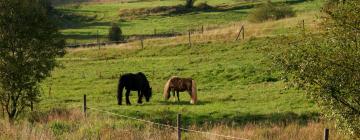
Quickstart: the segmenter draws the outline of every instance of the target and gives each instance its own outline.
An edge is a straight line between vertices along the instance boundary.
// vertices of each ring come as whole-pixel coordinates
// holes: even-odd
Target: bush
[[[122,36],[122,32],[119,26],[114,23],[113,25],[112,23],[112,27],[109,29],[109,33],[108,35],[109,41],[123,41],[124,39],[123,34]]]
[[[275,4],[269,1],[268,2],[260,6],[250,13],[249,20],[252,22],[262,22],[268,20],[276,20],[288,17],[292,17],[295,16],[295,12],[290,6],[283,4]]]
[[[206,3],[208,2],[201,2],[203,3],[199,3],[196,7],[198,9],[206,11],[214,9],[214,7],[213,7],[208,4]]]

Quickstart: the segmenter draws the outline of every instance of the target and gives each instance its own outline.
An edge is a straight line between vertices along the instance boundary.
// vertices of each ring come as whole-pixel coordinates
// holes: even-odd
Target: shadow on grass
[[[267,114],[235,113],[231,114],[231,113],[212,112],[205,115],[198,115],[195,113],[182,113],[182,118],[183,126],[185,127],[193,125],[204,126],[202,125],[212,126],[221,124],[222,125],[240,126],[244,126],[248,124],[271,126],[272,125],[281,125],[286,126],[286,125],[295,123],[301,125],[305,125],[309,122],[318,122],[320,119],[320,115],[315,112],[302,113],[298,114],[293,112],[273,113]],[[129,113],[129,115],[150,120],[154,122],[172,125],[176,126],[177,114],[179,113],[171,110],[162,110],[160,111],[156,111],[151,113],[151,114],[143,112],[138,111]]]
[[[194,8],[188,9],[184,8],[184,6],[182,5],[174,6],[175,10],[173,10],[163,15],[166,16],[171,16],[185,14],[195,12],[221,12],[234,11],[251,9],[255,7],[263,4],[263,2],[255,2],[251,3],[248,3],[237,6],[230,6],[226,5],[218,6],[211,6],[205,3],[200,3],[199,5],[192,7]],[[311,0],[289,0],[285,2],[282,1],[274,2],[276,4],[280,4],[284,3],[287,4],[292,5],[309,1]],[[246,13],[245,11],[244,13]]]
[[[167,100],[169,101],[160,101],[158,102],[162,105],[184,105],[195,106],[192,104],[190,104],[190,98],[189,101],[174,101],[171,99]],[[195,104],[198,105],[205,105],[211,103],[210,101],[199,101]]]

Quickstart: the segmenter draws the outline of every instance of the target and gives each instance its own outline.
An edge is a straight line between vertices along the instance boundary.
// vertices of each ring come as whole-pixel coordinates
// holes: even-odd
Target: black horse
[[[134,74],[130,73],[122,75],[119,80],[118,86],[117,97],[118,101],[118,105],[121,105],[122,103],[122,93],[125,86],[126,92],[126,103],[127,105],[131,105],[129,98],[130,94],[130,91],[138,91],[138,103],[141,104],[142,102],[142,98],[144,95],[146,100],[148,103],[152,95],[152,91],[148,81],[146,77],[143,73],[139,72],[140,73]]]

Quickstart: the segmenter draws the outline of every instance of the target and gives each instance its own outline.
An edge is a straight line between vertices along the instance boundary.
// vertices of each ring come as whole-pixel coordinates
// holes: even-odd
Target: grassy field
[[[126,9],[152,8],[158,6],[172,6],[182,4],[184,0],[164,0],[162,1],[152,1],[128,2],[121,3],[117,2],[97,3],[74,4],[56,7],[57,9],[70,14],[78,16],[82,18],[73,18],[63,24],[67,25],[62,29],[63,34],[66,36],[69,43],[94,42],[96,41],[96,36],[98,33],[101,40],[105,41],[111,23],[117,23],[122,28],[123,34],[128,36],[137,35],[153,35],[156,29],[156,33],[169,32],[183,33],[192,28],[200,29],[202,25],[206,28],[218,27],[231,25],[237,22],[246,20],[248,13],[252,10],[254,5],[261,4],[262,0],[251,3],[240,0],[207,0],[207,3],[215,7],[222,7],[223,10],[201,11],[194,11],[186,14],[156,15],[152,15],[137,17],[129,19],[119,16],[119,11]],[[294,0],[287,2],[299,13],[316,11],[321,6],[322,0],[309,1],[301,0]],[[199,0],[197,3],[205,2]],[[275,1],[276,2],[284,2],[280,0]]]
[[[51,90],[52,94],[44,96],[41,107],[48,108],[55,106],[62,106],[66,105],[71,106],[81,105],[82,101],[82,95],[87,93],[89,100],[89,106],[110,110],[124,114],[158,120],[174,119],[176,113],[180,112],[190,119],[188,123],[194,123],[202,121],[218,121],[237,122],[241,123],[243,119],[255,119],[279,117],[279,119],[286,119],[287,115],[309,115],[316,110],[313,103],[306,101],[303,92],[294,90],[282,91],[285,87],[284,83],[279,79],[279,72],[271,70],[271,61],[263,55],[259,46],[264,46],[266,41],[260,39],[246,43],[240,43],[234,42],[225,44],[221,43],[196,44],[190,48],[186,45],[167,46],[163,47],[149,46],[144,49],[133,49],[103,48],[100,50],[94,49],[78,51],[70,51],[66,58],[60,60],[65,68],[60,68],[55,71],[52,77],[47,80],[44,87],[46,92],[51,85]],[[143,72],[148,76],[150,83],[153,88],[154,96],[150,103],[142,105],[136,105],[135,102],[137,94],[133,93],[132,102],[134,106],[120,106],[116,105],[116,91],[119,74],[128,72]],[[189,105],[189,98],[186,92],[181,95],[181,103],[165,102],[162,95],[162,89],[167,79],[172,75],[176,75],[186,77],[192,77],[197,81],[199,93],[199,105]],[[119,56],[114,56],[108,60],[97,56],[107,56],[106,53],[116,52]],[[163,118],[165,114],[172,118]]]
[[[308,1],[294,0],[291,4],[297,12],[297,16],[276,21],[269,21],[262,23],[250,23],[246,21],[247,14],[253,8],[240,8],[244,5],[250,3],[239,0],[207,0],[208,4],[236,8],[231,10],[212,12],[194,12],[178,15],[153,15],[119,21],[118,11],[122,9],[148,8],[156,6],[170,6],[181,4],[180,0],[164,0],[160,1],[142,1],[118,3],[114,2],[74,4],[56,7],[63,11],[86,17],[91,20],[81,21],[75,21],[62,30],[70,42],[74,39],[85,42],[91,41],[98,30],[102,36],[106,35],[109,24],[114,21],[121,25],[125,35],[141,35],[152,34],[154,28],[161,30],[170,30],[174,29],[178,32],[184,32],[190,27],[196,27],[204,24],[212,29],[206,30],[204,34],[198,33],[192,34],[192,47],[188,46],[188,35],[183,35],[167,38],[156,38],[144,40],[145,48],[140,48],[140,42],[136,41],[123,44],[94,48],[69,48],[64,58],[58,58],[61,65],[53,71],[52,76],[43,81],[41,85],[44,93],[39,104],[34,107],[38,112],[29,113],[28,121],[19,122],[15,127],[11,126],[4,121],[0,121],[0,133],[5,131],[6,135],[0,135],[0,139],[112,139],[116,138],[127,139],[176,139],[176,134],[175,130],[110,115],[92,109],[88,110],[88,115],[86,120],[82,113],[83,95],[86,94],[88,107],[165,124],[176,125],[176,115],[180,112],[183,116],[183,127],[215,133],[250,139],[321,139],[323,128],[336,129],[332,123],[322,119],[314,102],[308,99],[303,91],[292,88],[288,88],[286,83],[282,78],[281,71],[274,69],[272,59],[268,56],[275,51],[270,45],[282,35],[296,36],[302,30],[300,21],[305,20],[305,32],[318,32],[317,21],[314,15],[318,15],[317,11],[321,5],[321,0]],[[140,105],[136,103],[138,93],[132,92],[131,100],[132,106],[117,105],[116,94],[119,75],[132,72],[142,72],[146,74],[153,90],[153,96],[150,102]],[[188,93],[180,93],[181,103],[171,100],[165,101],[162,94],[164,85],[168,78],[174,75],[185,77],[192,77],[197,81],[199,103],[191,106]],[[222,138],[194,133],[183,133],[185,139],[222,139]],[[245,25],[245,40],[234,41],[241,25]],[[347,139],[344,135],[333,132],[330,137],[334,139]]]

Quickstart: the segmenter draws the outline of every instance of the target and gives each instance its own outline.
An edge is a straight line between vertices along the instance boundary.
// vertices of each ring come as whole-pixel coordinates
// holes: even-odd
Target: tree
[[[194,7],[194,4],[196,0],[186,0],[185,4],[185,8],[190,9]]]
[[[56,57],[64,55],[64,42],[54,23],[49,19],[47,3],[45,0],[0,0],[0,104],[7,113],[9,120],[12,121],[17,118],[18,115],[33,104],[39,101],[40,94],[39,83],[48,76],[49,76],[52,69],[57,65],[56,61]]]
[[[360,136],[360,48],[360,13],[360,1],[356,0],[338,1],[330,0],[323,8],[324,17],[322,17],[322,22],[323,32],[319,34],[309,34],[301,38],[296,40],[289,46],[281,48],[283,52],[277,56],[277,61],[296,85],[303,88],[320,107],[325,116],[336,121],[337,126],[352,136],[359,138]]]
[[[111,29],[110,27],[108,37],[110,41],[123,41],[124,39],[122,35],[122,32],[119,26],[114,23],[113,22]]]

